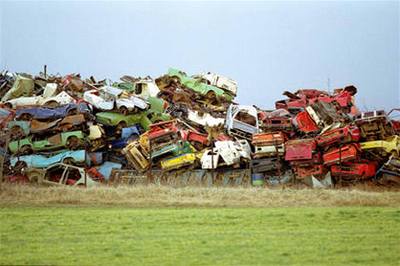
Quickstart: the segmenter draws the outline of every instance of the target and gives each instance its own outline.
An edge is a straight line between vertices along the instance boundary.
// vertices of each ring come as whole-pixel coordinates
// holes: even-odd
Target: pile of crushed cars
[[[263,110],[255,106],[240,105],[234,102],[237,92],[237,84],[234,80],[217,74],[207,73],[191,76],[179,70],[169,69],[168,73],[156,79],[124,76],[117,83],[106,80],[97,81],[93,76],[85,80],[78,74],[55,76],[41,73],[37,76],[4,72],[0,74],[0,88],[1,164],[4,180],[30,182],[53,185],[91,186],[103,183],[144,183],[165,182],[169,184],[188,184],[192,182],[210,185],[252,185],[306,184],[313,187],[323,187],[367,182],[371,184],[400,185],[400,122],[395,119],[397,108],[388,113],[384,111],[358,112],[353,100],[357,90],[353,85],[338,89],[331,93],[314,89],[301,89],[294,93],[284,92],[286,99],[276,101],[276,110]]]

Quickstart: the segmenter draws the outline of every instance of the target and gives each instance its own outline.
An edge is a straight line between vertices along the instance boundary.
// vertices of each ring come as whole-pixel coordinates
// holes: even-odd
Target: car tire
[[[27,166],[26,162],[22,161],[17,161],[14,167],[13,168],[14,171],[18,173],[21,173],[23,168],[26,168]]]
[[[53,100],[53,101],[46,102],[44,105],[45,107],[50,108],[56,108],[60,105],[59,104],[58,102]]]
[[[63,161],[64,164],[67,164],[71,165],[75,164],[75,160],[71,157],[67,157],[69,158],[64,158]]]
[[[123,106],[122,105],[119,109],[119,112],[124,115],[126,116],[126,114],[127,116],[129,111],[127,107]]]
[[[18,120],[29,121],[31,121],[33,118],[34,117],[30,114],[28,113],[24,113],[20,115]]]
[[[75,150],[79,148],[81,144],[80,141],[76,136],[72,136],[67,139],[67,143],[66,144],[67,148],[71,150]]]
[[[19,149],[19,153],[25,155],[32,153],[32,151],[33,151],[31,146],[29,145],[24,145]]]
[[[19,126],[13,126],[10,131],[11,137],[12,140],[21,139],[25,135],[21,127]]]

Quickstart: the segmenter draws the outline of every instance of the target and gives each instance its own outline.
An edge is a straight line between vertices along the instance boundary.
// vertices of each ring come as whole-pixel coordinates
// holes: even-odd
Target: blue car
[[[68,150],[49,157],[42,155],[33,155],[17,156],[11,157],[10,162],[10,166],[14,167],[19,163],[27,166],[25,167],[41,168],[45,168],[57,163],[73,163],[75,164],[80,163],[84,163],[86,160],[86,151],[84,150],[70,151]]]
[[[121,149],[125,147],[130,140],[133,140],[137,138],[141,133],[140,127],[138,126],[132,126],[130,127],[122,128],[121,136],[119,139],[115,140],[112,141],[110,146],[111,146],[112,149]]]
[[[33,119],[44,120],[50,119],[51,120],[62,118],[66,117],[65,116],[77,113],[86,114],[91,114],[91,109],[89,105],[85,103],[80,103],[76,104],[74,103],[70,103],[57,108],[37,107],[17,109],[15,118],[18,120],[29,120]]]

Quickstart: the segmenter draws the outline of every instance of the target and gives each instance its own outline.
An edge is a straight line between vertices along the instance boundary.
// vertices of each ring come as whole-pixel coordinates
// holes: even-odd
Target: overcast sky
[[[238,101],[243,104],[255,104],[265,108],[272,108],[275,101],[285,97],[280,94],[285,90],[295,91],[300,88],[327,88],[329,77],[331,89],[354,83],[358,88],[357,103],[361,109],[390,108],[400,106],[399,67],[400,58],[399,37],[399,2],[247,2],[98,2],[4,2],[0,3],[0,68],[20,72],[38,73],[44,64],[48,65],[48,72],[65,74],[78,71],[84,76],[93,75],[100,79],[105,77],[117,79],[124,74],[156,77],[166,72],[169,67],[179,68],[190,74],[205,71],[210,71],[229,76],[238,81],[239,85]]]

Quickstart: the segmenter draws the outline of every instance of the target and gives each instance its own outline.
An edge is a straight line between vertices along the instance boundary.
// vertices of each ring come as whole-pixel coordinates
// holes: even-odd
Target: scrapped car
[[[181,84],[199,94],[213,101],[216,100],[218,101],[223,100],[229,102],[233,100],[232,96],[221,89],[217,87],[205,84],[198,79],[193,78],[188,76],[183,72],[179,70],[170,68],[167,75],[177,82],[179,84]]]
[[[215,148],[211,149],[206,149],[203,154],[201,158],[202,169],[214,169],[220,166],[228,166],[232,165],[236,166],[240,166],[241,160],[251,160],[251,149],[249,143],[245,140],[234,141],[228,140],[222,141],[215,141]]]
[[[119,88],[135,95],[143,99],[147,99],[150,97],[157,97],[157,96],[160,91],[160,90],[157,85],[153,80],[152,78],[148,77],[141,79],[143,78],[134,78],[126,75],[120,78],[123,82],[114,85],[112,86],[116,86]]]
[[[251,162],[250,167],[253,173],[260,173],[277,170],[281,168],[282,164],[282,161],[279,159],[275,157],[271,158],[269,158],[255,159],[251,160]]]
[[[148,138],[151,143],[152,147],[157,146],[157,144],[165,144],[177,139],[178,137],[178,129],[176,124],[177,124],[176,120],[169,120],[171,121],[166,121],[153,124],[150,125],[148,133]]]
[[[96,114],[96,120],[97,122],[107,126],[116,126],[121,129],[126,127],[136,125],[134,124],[139,124],[144,130],[148,130],[150,125],[152,123],[144,113],[125,115],[119,113],[111,112],[100,112]]]
[[[384,155],[390,154],[394,154],[399,155],[400,147],[400,140],[399,136],[395,135],[390,137],[385,140],[381,140],[362,142],[360,143],[362,151],[363,150],[376,150]]]
[[[12,99],[25,96],[29,96],[32,94],[34,87],[34,80],[28,77],[26,77],[21,75],[17,75],[17,77],[11,88],[7,92],[0,101],[5,102],[11,99]]]
[[[140,127],[136,125],[133,126],[125,128],[122,128],[121,133],[121,137],[116,139],[112,140],[110,145],[109,148],[114,149],[121,149],[125,147],[130,142],[140,137],[141,131]]]
[[[194,78],[199,80],[204,83],[223,89],[226,93],[231,94],[232,98],[234,98],[237,94],[237,82],[227,77],[213,73],[209,72],[205,73],[202,73],[197,75],[191,76]]]
[[[304,111],[305,108],[307,104],[307,99],[305,95],[296,95],[286,91],[282,94],[289,97],[289,99],[281,100],[275,102],[275,105],[276,109],[285,109],[289,111],[291,113],[296,114],[300,112]]]
[[[284,117],[266,117],[262,120],[262,124],[261,126],[264,131],[272,131],[270,132],[279,131],[284,131],[289,132],[293,131],[293,127],[291,118],[283,116]]]
[[[11,157],[10,162],[10,166],[15,167],[26,167],[41,168],[45,168],[57,163],[74,164],[80,164],[86,162],[86,150],[78,150],[76,151],[65,151],[58,153],[54,155],[48,156],[37,154],[33,155],[15,156]]]
[[[336,122],[339,123],[344,121],[345,119],[338,111],[332,103],[330,103],[319,101],[317,101],[312,104],[308,106],[305,108],[307,112],[312,118],[318,126],[322,127],[326,127],[331,125]]]
[[[324,147],[328,147],[332,145],[339,144],[343,144],[351,142],[356,142],[360,140],[360,131],[358,127],[350,125],[346,125],[348,126],[327,131],[321,134],[315,138],[317,142],[318,146]]]
[[[200,113],[197,111],[188,110],[188,117],[187,119],[191,122],[197,125],[200,125],[206,127],[216,127],[222,125],[224,125],[225,121],[225,119],[223,118],[219,118],[215,117],[208,113]]]
[[[66,117],[65,116],[77,114],[83,114],[87,117],[91,117],[91,110],[89,106],[85,103],[81,102],[76,104],[72,103],[55,108],[39,107],[25,108],[21,109],[17,109],[15,117],[16,120],[24,120],[29,121],[33,119],[40,120],[53,120]]]
[[[377,170],[377,166],[376,162],[370,161],[366,161],[362,162],[346,162],[340,165],[332,165],[330,169],[331,171],[332,176],[337,176],[341,178],[354,179],[366,179],[374,177]]]
[[[43,185],[53,185],[58,186],[62,185],[79,186],[83,186],[87,187],[98,186],[100,183],[96,181],[86,172],[85,168],[75,166],[67,164],[61,163],[57,163],[43,169],[35,168],[28,168],[24,169],[23,173],[28,177],[29,181],[33,183],[37,183]]]
[[[261,146],[255,145],[254,148],[253,158],[258,158],[278,156],[283,156],[285,152],[285,146],[282,142],[282,144],[270,145]]]
[[[319,131],[320,131],[320,129],[309,114],[308,112],[304,111],[300,112],[292,119],[292,122],[299,131],[307,134],[308,133],[315,133]]]
[[[259,133],[253,134],[252,138],[252,142],[251,142],[253,145],[262,146],[277,145],[282,144],[286,141],[286,137],[284,133],[282,132],[274,132],[270,133]]]
[[[242,138],[246,139],[251,140],[252,135],[259,132],[259,127],[258,116],[256,108],[252,106],[237,105],[231,104],[228,109],[225,123],[225,127],[227,130],[228,134],[236,136]]]
[[[127,145],[122,151],[122,152],[126,157],[128,161],[137,171],[142,172],[146,171],[149,168],[150,164],[148,157],[149,157],[148,152],[140,145],[139,141],[133,141]]]
[[[313,154],[317,152],[316,151],[317,146],[315,140],[312,138],[308,139],[302,139],[288,140],[285,144],[285,160],[288,161],[305,160],[309,160],[313,159]]]
[[[40,105],[48,107],[55,107],[75,102],[74,98],[64,91],[61,92],[56,95],[57,88],[57,84],[53,83],[48,83],[44,89],[43,94],[38,96],[20,97],[6,101],[5,104],[8,105],[12,108],[16,108],[28,106],[40,106]]]
[[[197,160],[196,154],[192,153],[185,153],[187,154],[182,154],[174,157],[165,159],[161,161],[161,168],[164,170],[172,170],[181,168],[186,167],[192,165],[196,162],[196,158]]]
[[[27,121],[22,120],[16,121],[11,121],[8,123],[8,127],[10,130],[12,139],[18,139],[26,136],[30,134],[37,134],[43,132],[48,132],[52,131],[63,132],[70,131],[77,128],[79,126],[83,126],[79,129],[84,129],[84,124],[87,120],[83,114],[79,114],[75,115],[67,116],[63,119],[59,119],[49,122],[42,122],[37,120]]]
[[[324,165],[328,165],[327,166],[335,164],[359,159],[361,150],[360,144],[356,143],[351,143],[339,148],[333,148],[324,153],[323,154],[323,159]]]
[[[178,141],[161,147],[155,150],[152,150],[150,157],[153,161],[160,159],[161,156],[165,157],[170,155],[171,156],[176,156],[181,154],[195,152],[194,148],[191,146],[189,142],[180,140]]]
[[[85,101],[91,104],[96,108],[100,110],[107,111],[113,110],[115,106],[121,113],[126,114],[133,111],[144,110],[148,107],[148,103],[144,100],[138,97],[130,95],[126,93],[122,90],[114,87],[109,86],[105,86],[98,89],[89,90],[84,93],[83,98]]]
[[[396,156],[392,155],[386,163],[382,165],[380,169],[376,172],[375,177],[375,178],[379,183],[384,184],[390,183],[393,184],[400,185],[400,160],[398,156]]]
[[[302,179],[306,177],[317,176],[321,176],[325,174],[326,174],[326,170],[322,164],[313,164],[309,165],[298,165],[294,166],[294,172],[297,174],[295,175],[297,179]]]
[[[53,150],[66,147],[72,150],[76,149],[84,145],[84,135],[82,131],[72,131],[70,132],[65,132],[48,137],[50,138],[41,139],[42,136],[30,136],[27,138],[10,142],[9,147],[10,152],[14,154],[17,153],[21,153],[23,154],[30,153],[33,151],[42,151]]]
[[[384,139],[389,136],[390,136],[392,132],[388,132],[388,126],[389,122],[387,114],[384,110],[377,110],[375,111],[363,112],[355,117],[355,124],[360,128],[361,132],[361,137],[366,140],[371,140]]]
[[[191,130],[185,130],[187,131],[182,130],[181,133],[182,139],[185,140],[189,141],[197,150],[201,150],[205,147],[209,145],[210,142],[208,138],[208,134],[204,134]]]

